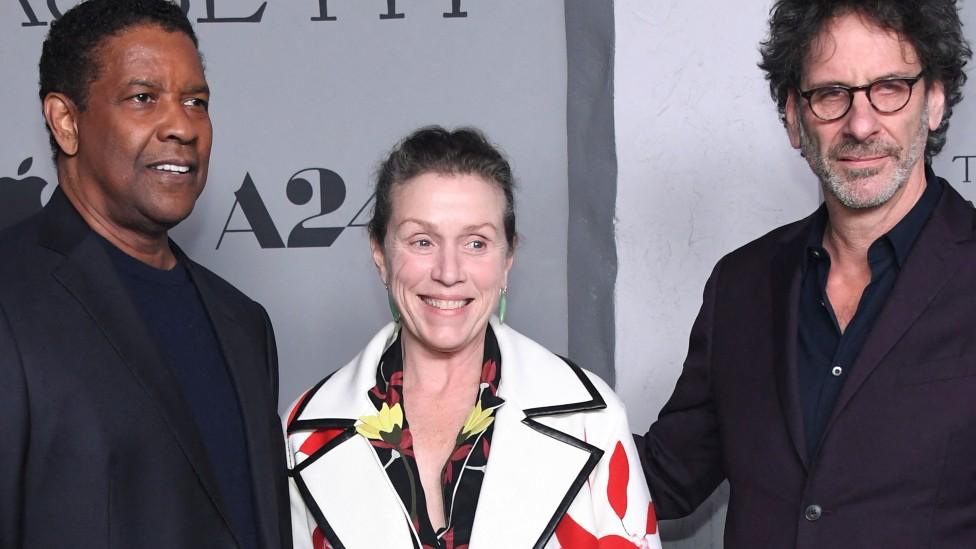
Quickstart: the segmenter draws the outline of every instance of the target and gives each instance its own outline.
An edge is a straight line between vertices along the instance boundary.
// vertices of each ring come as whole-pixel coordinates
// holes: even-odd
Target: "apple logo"
[[[9,226],[21,220],[38,211],[42,208],[41,193],[47,183],[43,178],[31,176],[20,179],[5,177],[0,178],[0,228]],[[30,170],[33,160],[31,156],[22,161],[17,171],[18,177],[22,176]]]

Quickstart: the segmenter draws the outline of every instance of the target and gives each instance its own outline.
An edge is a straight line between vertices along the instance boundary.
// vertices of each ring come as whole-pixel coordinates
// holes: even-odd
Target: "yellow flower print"
[[[491,425],[494,419],[493,415],[495,410],[493,408],[485,410],[483,409],[479,400],[469,414],[465,422],[461,432],[462,439],[481,433]]]
[[[368,439],[382,440],[391,444],[398,444],[399,442],[403,421],[403,410],[398,402],[391,408],[384,402],[377,415],[367,416],[363,416],[359,418],[359,422],[356,426],[357,432]]]

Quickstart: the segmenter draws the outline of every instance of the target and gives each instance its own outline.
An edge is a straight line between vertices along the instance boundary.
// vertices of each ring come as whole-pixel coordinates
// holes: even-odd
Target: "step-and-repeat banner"
[[[214,140],[209,182],[192,215],[172,232],[172,237],[196,260],[212,269],[267,307],[276,329],[281,367],[282,407],[308,386],[350,359],[389,317],[385,294],[371,261],[364,227],[371,205],[373,170],[395,142],[416,127],[430,124],[478,126],[510,156],[520,187],[517,196],[519,230],[523,237],[510,280],[508,322],[558,353],[567,350],[566,271],[567,179],[566,109],[567,50],[563,1],[529,2],[517,0],[181,0],[198,34],[212,93]],[[62,0],[5,0],[0,7],[0,226],[42,207],[57,183],[37,93],[37,65],[48,24],[78,1]]]

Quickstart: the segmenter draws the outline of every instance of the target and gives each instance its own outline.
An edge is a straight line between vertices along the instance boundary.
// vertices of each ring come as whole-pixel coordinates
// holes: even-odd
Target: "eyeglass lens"
[[[837,86],[826,87],[815,90],[810,97],[809,101],[814,114],[823,119],[828,120],[836,119],[845,115],[851,106],[854,92],[864,88],[866,92],[870,103],[878,111],[884,113],[891,113],[899,110],[907,104],[911,96],[912,86],[910,82],[902,79],[879,80],[866,87],[858,88],[849,88]]]

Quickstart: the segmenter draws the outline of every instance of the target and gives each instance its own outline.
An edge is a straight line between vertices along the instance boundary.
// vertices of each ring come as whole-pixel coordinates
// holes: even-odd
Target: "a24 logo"
[[[345,225],[321,227],[313,226],[316,220],[321,220],[339,209],[346,200],[346,184],[335,171],[323,168],[305,168],[293,174],[287,181],[285,190],[288,201],[297,206],[303,206],[311,202],[317,187],[318,191],[318,212],[299,221],[289,232],[287,242],[283,240],[250,174],[246,173],[241,186],[234,194],[235,198],[215,248],[219,249],[226,235],[230,233],[252,233],[261,248],[286,248],[330,247],[346,228],[366,226],[357,221],[373,200],[372,194]],[[240,209],[247,222],[248,228],[240,229],[229,228],[234,215]]]

